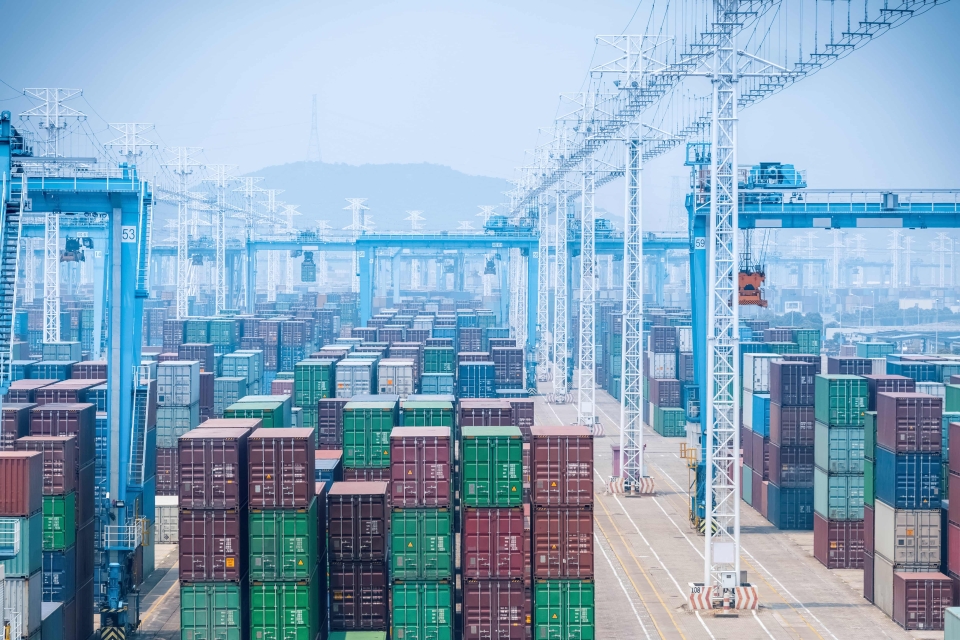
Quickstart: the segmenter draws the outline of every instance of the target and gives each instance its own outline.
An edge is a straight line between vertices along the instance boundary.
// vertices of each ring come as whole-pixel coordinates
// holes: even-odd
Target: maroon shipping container
[[[179,505],[181,509],[237,509],[247,503],[247,440],[251,430],[244,428],[205,428],[192,430],[180,437],[178,442],[179,472]]]
[[[937,453],[941,452],[942,430],[942,398],[919,393],[878,393],[877,398],[877,445],[894,452],[922,452]]]
[[[866,600],[871,603],[874,603],[874,556],[865,552],[864,554],[863,567],[863,595]]]
[[[205,409],[212,411],[214,407],[214,397],[215,373],[212,371],[205,372],[201,371],[199,375],[199,407],[202,412]]]
[[[344,562],[330,561],[330,606],[329,617],[331,630],[336,631],[386,631],[389,625],[388,606],[388,582],[386,565],[382,562]]]
[[[178,353],[174,352],[166,352],[158,355],[158,363],[161,363],[169,361],[176,361],[180,359]]]
[[[814,396],[815,366],[809,363],[796,361],[773,360],[770,364],[770,379],[769,384],[771,399],[771,403],[778,403],[781,407],[792,406],[814,406]]]
[[[806,362],[814,365],[814,371],[816,375],[820,375],[822,372],[822,363],[821,356],[810,354],[782,354],[781,360],[791,361]]]
[[[29,411],[37,405],[30,403],[8,403],[4,401],[0,410],[0,450],[6,450],[11,451],[15,449],[14,441],[19,438],[25,436],[29,433]]]
[[[345,404],[349,402],[349,398],[330,398],[318,400],[318,421],[317,432],[319,449],[343,449],[343,411]]]
[[[819,562],[829,569],[862,569],[863,565],[864,537],[864,521],[829,521],[815,512],[814,517],[814,555]]]
[[[378,341],[387,343],[400,342],[404,342],[404,329],[402,326],[390,325],[378,329]]]
[[[376,327],[368,327],[355,327],[351,328],[351,337],[355,338],[359,338],[366,342],[375,342],[377,329]]]
[[[529,552],[525,553],[524,548],[529,542],[524,534],[524,511],[521,507],[505,508],[483,508],[463,507],[463,521],[461,537],[462,553],[461,565],[464,578],[499,579],[523,578],[525,565],[529,559]]]
[[[797,488],[812,487],[814,479],[814,448],[810,446],[787,446],[779,447],[771,444],[770,449],[768,480],[781,488]]]
[[[513,385],[518,383],[522,386],[524,375],[524,349],[516,347],[499,347],[490,349],[491,360],[494,362],[495,370],[495,379],[498,387],[503,384],[509,384]]]
[[[187,343],[179,345],[178,350],[178,359],[184,361],[199,361],[200,365],[200,370],[204,372],[215,372],[215,351],[213,343]]]
[[[265,355],[265,366],[268,352],[266,350],[266,344],[264,338],[253,336],[246,336],[241,338],[240,347],[243,350],[257,350],[264,351]],[[273,361],[276,362],[275,355]]]
[[[276,379],[271,382],[271,395],[293,395],[294,385],[294,380],[290,379]]]
[[[262,423],[261,419],[255,418],[214,418],[205,422],[201,425],[204,429],[215,428],[245,429],[251,432],[260,428]]]
[[[179,448],[156,448],[156,495],[175,496],[179,495],[179,481],[180,475]]]
[[[517,347],[516,340],[515,338],[488,338],[488,348],[493,349],[493,348],[508,347]]]
[[[94,461],[96,448],[95,433],[96,405],[87,403],[52,403],[30,409],[30,435],[67,436],[77,436],[77,444],[78,468],[83,468],[89,463]]]
[[[827,374],[859,375],[857,376],[872,375],[873,362],[868,358],[846,357],[831,357],[827,357]]]
[[[343,482],[386,482],[388,489],[388,497],[390,494],[391,472],[390,468],[343,468]]]
[[[541,578],[571,579],[590,578],[594,576],[593,519],[592,504],[588,507],[567,508],[545,507],[533,507],[533,529],[532,533],[533,567],[534,577]]]
[[[868,505],[864,505],[864,518],[863,523],[864,527],[863,544],[864,554],[872,556],[875,552],[875,536],[874,527],[875,525],[874,508]]]
[[[769,478],[769,473],[770,441],[757,432],[750,430],[750,441],[753,449],[752,453],[753,469],[760,474],[764,480]]]
[[[948,454],[948,468],[951,474],[960,473],[960,447],[949,447]],[[950,422],[948,428],[948,442],[960,442],[960,423],[956,422]]]
[[[58,382],[58,380],[52,379],[26,379],[11,382],[7,393],[3,399],[3,404],[12,403],[35,403],[36,394],[36,390]]]
[[[463,640],[525,640],[532,612],[528,608],[526,589],[523,580],[488,580],[466,579],[463,588]]]
[[[954,590],[952,581],[945,575],[936,572],[924,573],[907,573],[895,572],[893,590],[893,620],[907,630],[944,630],[944,610],[954,605]]]
[[[485,362],[490,360],[490,355],[486,352],[477,350],[475,351],[462,351],[457,354],[457,363],[470,362],[476,362],[478,361]]]
[[[763,342],[793,342],[793,330],[789,328],[768,328],[763,330]]]
[[[407,329],[406,334],[407,342],[412,343],[424,344],[429,337],[430,339],[432,331],[429,329]]]
[[[530,427],[533,426],[535,418],[535,402],[531,399],[524,399],[518,398],[508,400],[511,406],[512,416],[515,425],[521,430],[525,442],[530,440]]]
[[[294,508],[308,508],[314,497],[315,469],[315,440],[312,428],[259,428],[248,437],[249,491],[250,506],[261,509]]]
[[[671,353],[676,352],[678,347],[677,330],[675,326],[652,326],[650,332],[649,341],[650,350],[656,353]]]
[[[770,443],[782,446],[814,446],[814,430],[815,414],[814,407],[810,406],[801,407],[793,406],[782,407],[778,404],[770,402]]]
[[[752,468],[753,466],[753,445],[751,437],[752,431],[746,427],[740,426],[740,441],[742,453],[742,464]]]
[[[35,404],[42,405],[56,403],[84,403],[87,399],[87,391],[91,388],[106,383],[104,379],[91,380],[81,379],[67,379],[35,390]]]
[[[79,471],[77,476],[76,512],[78,525],[84,525],[92,521],[95,511],[94,505],[95,497],[95,463],[90,463]]]
[[[107,380],[107,361],[86,361],[75,363],[72,369],[72,379]]]
[[[328,495],[328,531],[331,561],[355,561],[374,560],[381,561],[385,559],[387,547],[388,503],[388,484],[384,482],[344,482],[333,484]]]
[[[947,561],[947,569],[951,574],[960,576],[960,525],[953,522],[948,522],[946,535],[948,556]]]
[[[761,499],[760,499],[763,482],[762,474],[757,469],[753,469],[751,481],[752,483],[752,507],[757,511],[765,515],[763,511],[761,511]]]
[[[680,381],[675,379],[654,379],[649,379],[649,394],[650,402],[657,406],[665,408],[677,408],[681,407],[680,391]]]
[[[531,428],[531,450],[530,475],[532,503],[538,506],[552,506],[575,507],[594,504],[593,491],[593,439],[590,430],[585,427],[566,426],[548,427],[536,426]]]
[[[247,575],[247,509],[205,509],[199,510],[181,509],[179,513],[179,578],[185,581],[223,581],[238,582]]]
[[[890,374],[862,375],[868,381],[868,410],[876,411],[877,393],[910,393],[915,392],[915,380],[905,376]]]
[[[451,477],[452,451],[450,431],[449,427],[395,427],[391,432],[390,438],[391,484],[390,504],[395,507],[408,508],[451,507]]]
[[[282,322],[280,340],[280,344],[284,346],[304,346],[307,342],[307,323],[302,320],[290,320]]]
[[[28,451],[2,451],[0,455],[0,517],[22,517],[29,516],[40,511],[42,507],[43,467],[43,453]]]
[[[469,399],[461,399],[459,405],[459,426],[514,426],[511,403],[505,400]]]
[[[76,436],[26,436],[16,441],[16,450],[41,452],[43,456],[43,484],[42,491],[43,495],[65,495],[77,489],[77,481],[78,471],[76,467],[77,459],[76,451],[77,441]]]
[[[483,329],[478,327],[460,327],[458,330],[458,343],[461,350],[467,352],[479,352],[482,348],[482,343]]]
[[[280,344],[281,330],[282,321],[273,319],[263,319],[259,321],[257,337],[262,338],[267,345],[274,345],[276,346]]]

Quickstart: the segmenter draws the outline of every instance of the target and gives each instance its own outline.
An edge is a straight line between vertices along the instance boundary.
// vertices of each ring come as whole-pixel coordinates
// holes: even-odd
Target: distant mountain
[[[266,178],[259,186],[285,190],[277,197],[286,203],[297,204],[302,215],[294,221],[298,228],[313,228],[321,218],[328,220],[334,230],[351,224],[351,213],[343,208],[349,205],[345,198],[367,198],[366,205],[378,231],[410,229],[410,222],[404,220],[410,210],[422,210],[425,229],[457,229],[461,220],[469,220],[477,230],[482,226],[482,218],[477,217],[480,205],[497,205],[507,200],[503,194],[511,187],[505,179],[468,175],[445,166],[425,163],[417,164],[375,164],[355,165],[310,162],[297,162],[283,165],[267,167],[250,174]]]

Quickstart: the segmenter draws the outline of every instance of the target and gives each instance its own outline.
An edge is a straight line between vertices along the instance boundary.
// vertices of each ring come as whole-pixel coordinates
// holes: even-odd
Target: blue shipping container
[[[31,369],[31,379],[54,379],[62,381],[70,379],[72,375],[72,368],[75,363],[72,361],[40,361],[35,363]]]
[[[324,482],[329,490],[333,482],[339,482],[343,479],[342,469],[342,457],[337,459],[315,459],[315,482]]]
[[[421,378],[421,393],[431,395],[453,395],[455,391],[454,378],[454,374],[448,374],[437,373],[433,374],[423,374]]]
[[[68,602],[75,597],[76,589],[76,546],[71,546],[65,550],[57,551],[43,551],[42,602]]]
[[[768,487],[768,503],[767,516],[769,521],[780,530],[813,530],[814,494],[813,488],[781,488],[771,483]]]
[[[941,456],[937,454],[915,452],[895,454],[878,446],[875,451],[876,461],[876,498],[896,509],[939,509],[941,505]]]
[[[26,379],[34,379],[32,373],[34,365],[39,361],[31,360],[14,360],[11,364],[11,380],[14,381]]]
[[[756,432],[762,434],[765,438],[769,438],[770,432],[770,393],[757,393],[752,395],[753,400],[752,405],[752,422],[751,429]]]
[[[941,382],[937,378],[937,367],[932,363],[909,361],[901,361],[897,362],[888,362],[887,369],[887,373],[901,375],[912,378],[917,382]]]
[[[493,362],[465,362],[458,365],[458,398],[496,398],[495,367]]]

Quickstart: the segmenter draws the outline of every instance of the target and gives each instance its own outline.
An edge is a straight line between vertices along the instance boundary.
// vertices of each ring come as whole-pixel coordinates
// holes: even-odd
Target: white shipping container
[[[777,354],[759,353],[748,353],[743,355],[743,370],[741,374],[744,390],[761,393],[769,392],[769,379],[770,361],[779,357]],[[742,406],[747,406],[745,402]]]
[[[416,379],[414,370],[415,364],[413,360],[388,358],[380,361],[378,367],[378,386],[380,394],[394,394],[404,398],[409,395],[416,393]]]
[[[178,496],[156,496],[156,530],[157,542],[165,544],[178,544]]]
[[[693,352],[693,335],[691,326],[681,326],[677,328],[678,334],[678,351],[683,352]]]
[[[263,379],[264,365],[264,354],[262,350],[239,350],[234,353],[243,356],[248,356],[250,359],[248,365],[249,369],[247,374],[248,380],[248,386],[251,382]],[[242,374],[232,374],[237,376]]]
[[[944,610],[944,640],[960,640],[960,607],[949,607]]]
[[[649,352],[649,360],[652,370],[652,377],[655,379],[677,379],[676,370],[677,357],[675,353],[657,353]]]
[[[364,359],[346,359],[336,363],[336,398],[351,398],[356,395],[373,394],[376,390],[374,383],[375,361]]]
[[[742,396],[741,409],[743,427],[753,430],[752,420],[753,414],[753,392],[744,389]]]
[[[41,356],[42,360],[55,361],[81,361],[81,342],[44,342],[41,346]]]
[[[886,358],[870,358],[872,365],[872,375],[885,375],[887,372],[887,362]]]
[[[178,438],[199,425],[199,401],[189,406],[158,406],[157,411],[157,424],[156,428],[157,448],[173,448],[178,446]]]
[[[902,509],[896,510],[881,501],[875,500],[875,553],[899,565],[922,565],[939,568],[941,557],[941,517],[940,510],[912,510]]]
[[[5,578],[5,607],[7,612],[13,612],[18,620],[11,621],[10,638],[27,638],[40,629],[41,621],[42,589],[42,572],[39,570],[27,578]],[[18,624],[18,628],[13,628],[13,624]]]
[[[939,572],[939,566],[933,567],[896,566],[877,552],[874,556],[874,604],[889,617],[893,617],[893,606],[894,596],[893,591],[894,573]]]
[[[225,377],[215,378],[214,387],[214,416],[222,419],[224,410],[231,405],[237,402],[247,394],[248,386],[248,381],[246,377],[236,376],[238,377]]]
[[[945,400],[945,384],[934,382],[916,382],[915,385],[917,393],[922,393],[938,397]]]
[[[199,361],[169,361],[159,364],[157,381],[158,399],[158,404],[162,406],[188,406],[199,402],[199,381],[200,365]]]

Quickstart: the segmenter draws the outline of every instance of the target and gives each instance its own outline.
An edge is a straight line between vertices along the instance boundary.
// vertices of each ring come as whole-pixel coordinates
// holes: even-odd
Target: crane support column
[[[578,386],[578,424],[596,430],[595,395],[595,317],[596,283],[595,226],[594,196],[595,192],[595,181],[594,160],[592,156],[583,162],[582,175],[580,280],[580,290]]]

